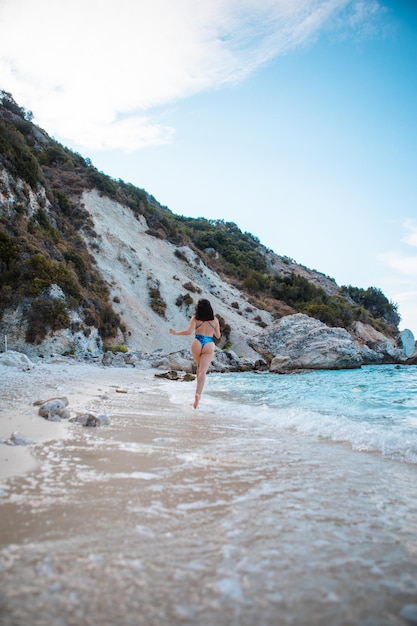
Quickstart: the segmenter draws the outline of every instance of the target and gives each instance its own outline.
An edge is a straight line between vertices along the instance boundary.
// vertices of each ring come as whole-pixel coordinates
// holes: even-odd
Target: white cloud
[[[411,246],[417,247],[417,222],[411,219],[407,219],[404,223],[404,227],[407,232],[403,240],[406,243]]]
[[[365,4],[359,0],[198,0],[59,0],[2,0],[0,7],[1,36],[0,41],[0,74],[3,83],[0,87],[11,92],[19,104],[35,113],[35,121],[51,133],[65,137],[82,146],[97,148],[125,147],[131,149],[168,141],[174,130],[155,121],[155,108],[170,105],[193,94],[242,80],[274,56],[310,42],[341,13],[355,15],[355,26],[369,19],[369,12],[363,12]],[[378,2],[372,1],[367,6],[378,7]]]
[[[379,255],[381,262],[388,267],[394,270],[404,277],[415,277],[417,280],[417,255],[412,254],[412,255],[397,250],[393,251],[392,250]],[[412,219],[405,219],[402,224],[403,228],[406,232],[400,241],[414,247],[417,247],[417,222]]]
[[[409,256],[396,252],[391,251],[380,255],[382,262],[387,266],[405,276],[415,276],[417,279],[417,256]]]

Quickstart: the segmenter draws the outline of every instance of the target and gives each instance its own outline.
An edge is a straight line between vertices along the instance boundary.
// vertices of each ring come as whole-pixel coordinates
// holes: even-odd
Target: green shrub
[[[43,232],[49,240],[56,244],[60,241],[60,235],[58,231],[51,223],[49,219],[46,211],[42,207],[35,213],[34,218]],[[34,225],[32,220],[32,231],[36,230],[33,227]]]
[[[52,167],[56,167],[71,164],[71,159],[69,153],[64,148],[64,147],[57,143],[53,143],[40,153],[39,158],[40,163]]]
[[[214,250],[221,258],[227,266],[227,273],[244,278],[250,269],[264,272],[267,266],[264,257],[259,250],[260,243],[258,239],[249,233],[243,233],[236,224],[222,220],[213,220],[178,217],[177,219],[181,224],[184,231],[191,239],[199,250]]]
[[[243,283],[245,287],[249,293],[256,293],[260,291],[264,291],[269,287],[270,278],[266,275],[259,271],[250,269],[244,279]]]
[[[33,189],[42,178],[41,171],[38,162],[31,149],[26,143],[25,139],[22,133],[16,129],[16,127],[10,123],[0,119],[0,154],[3,154],[16,174],[27,182]]]
[[[32,188],[35,188],[37,183],[41,180],[41,172],[37,161],[29,148],[25,147],[20,151],[18,151],[15,157],[14,163],[18,175],[22,177]]]
[[[71,215],[73,208],[71,203],[68,197],[65,193],[58,189],[53,189],[53,199],[63,213],[67,215]]]
[[[56,284],[61,287],[65,294],[71,297],[78,303],[81,301],[81,291],[77,280],[73,273],[61,262],[56,261],[49,259],[39,252],[25,262],[22,269],[22,280],[19,289],[24,295],[34,297],[39,296],[43,289],[52,284]]]
[[[303,310],[308,304],[326,304],[329,297],[323,289],[316,286],[301,275],[292,272],[290,275],[283,276],[277,273],[273,276],[270,288],[272,296],[281,300],[298,310]]]
[[[53,300],[47,300],[37,299],[32,301],[29,309],[26,314],[28,325],[26,333],[26,342],[31,343],[43,340],[46,336],[49,330],[53,332],[63,329],[68,328],[70,324],[70,318],[65,303],[61,300],[57,299]]]
[[[115,353],[122,352],[120,353],[125,353],[129,352],[129,350],[127,346],[120,344],[112,346],[107,346],[105,350],[109,352]]]
[[[87,272],[85,263],[81,255],[72,250],[68,250],[63,253],[64,258],[68,264],[73,266],[81,284],[81,285],[86,286],[87,284]]]
[[[22,253],[21,248],[18,243],[4,231],[0,230],[0,271],[7,270],[14,264],[20,260]]]
[[[100,311],[99,330],[100,335],[103,339],[107,338],[116,337],[118,329],[120,325],[120,317],[113,309],[111,304],[107,302],[104,306],[102,310]]]
[[[398,313],[398,305],[389,301],[380,289],[371,286],[367,290],[350,286],[342,286],[341,293],[345,295],[353,301],[357,305],[364,308],[371,314],[374,319],[380,319],[387,324],[397,327],[401,319]]]
[[[88,180],[92,186],[108,196],[113,199],[116,199],[117,195],[117,185],[116,181],[111,178],[93,167],[88,169],[87,176]]]

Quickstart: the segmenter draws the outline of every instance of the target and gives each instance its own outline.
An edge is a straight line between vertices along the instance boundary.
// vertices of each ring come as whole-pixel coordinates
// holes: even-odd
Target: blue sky
[[[338,284],[380,288],[390,300],[399,304],[400,328],[410,328],[417,335],[417,2],[397,0],[190,0],[62,0],[0,0],[0,87],[11,92],[19,104],[34,112],[34,121],[65,145],[90,158],[97,169],[147,190],[176,214],[230,221],[259,238],[266,247],[335,278]]]

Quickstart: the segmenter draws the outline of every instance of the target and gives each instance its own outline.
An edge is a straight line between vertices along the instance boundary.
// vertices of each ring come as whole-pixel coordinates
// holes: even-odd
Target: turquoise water
[[[242,419],[267,422],[278,429],[294,430],[304,434],[349,443],[355,450],[379,452],[385,456],[407,462],[417,463],[417,366],[399,367],[392,365],[364,367],[360,369],[333,371],[316,371],[283,376],[266,373],[226,374],[210,374],[207,380],[204,406],[216,411],[236,412],[236,404]]]

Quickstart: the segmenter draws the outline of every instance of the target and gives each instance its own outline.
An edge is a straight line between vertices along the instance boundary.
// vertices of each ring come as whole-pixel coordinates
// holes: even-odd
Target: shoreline
[[[355,624],[404,625],[403,615],[416,615],[415,530],[410,521],[416,518],[415,488],[416,466],[385,459],[379,454],[355,452],[345,443],[277,428],[266,418],[241,414],[235,401],[225,412],[209,401],[202,411],[192,409],[194,384],[159,380],[154,369],[114,368],[59,360],[24,371],[0,367],[5,401],[0,408],[0,436],[10,436],[9,426],[13,421],[27,437],[31,426],[39,436],[33,451],[40,464],[35,472],[2,482],[0,573],[3,582],[0,609],[10,624],[93,624],[200,625],[257,624]],[[87,411],[110,414],[110,426],[85,429],[78,424],[54,423],[39,417],[36,400],[66,395],[71,415]],[[10,466],[16,473],[20,462],[16,455],[31,455],[31,448],[2,446],[13,458]]]
[[[97,414],[120,414],[126,406],[146,408],[146,404],[154,408],[155,402],[166,408],[171,404],[165,394],[173,389],[163,376],[155,377],[161,370],[154,367],[142,368],[127,365],[118,367],[76,360],[57,356],[48,362],[40,361],[33,363],[20,353],[13,352],[15,363],[7,365],[0,362],[1,391],[0,418],[0,480],[22,475],[36,469],[39,465],[34,448],[50,441],[62,441],[71,436],[71,427],[83,428],[79,425],[73,424],[66,419],[59,422],[50,421],[38,415],[39,403],[58,397],[66,397],[71,418],[87,412]],[[6,443],[15,432],[32,442],[28,445],[10,445]],[[190,392],[189,406],[184,405],[184,410],[190,409],[194,395],[194,384]]]
[[[143,392],[150,389],[150,383],[157,388],[160,384],[154,377],[155,369],[118,368],[60,359],[55,362],[34,364],[32,368],[27,370],[11,365],[0,365],[1,389],[0,426],[0,480],[22,475],[37,468],[39,464],[33,448],[48,441],[63,440],[69,437],[72,423],[65,419],[59,422],[50,421],[38,415],[39,403],[58,397],[67,397],[71,418],[86,412],[111,413],[124,403],[133,401],[132,392],[141,392],[141,402],[146,401]],[[4,442],[9,440],[13,433],[18,433],[32,442],[27,445],[11,445]],[[74,424],[78,429],[83,427]]]
[[[84,413],[91,412],[97,415],[105,413],[110,416],[120,414],[127,407],[155,408],[155,402],[162,408],[168,408],[172,403],[166,396],[175,389],[162,376],[154,377],[162,371],[155,367],[141,368],[127,365],[118,367],[76,360],[71,358],[56,356],[49,361],[40,361],[33,363],[21,353],[9,352],[13,357],[10,364],[0,363],[1,391],[0,402],[0,480],[24,474],[37,468],[39,464],[36,458],[36,447],[50,441],[62,441],[71,436],[71,427],[83,428],[64,419],[60,422],[49,421],[38,414],[39,403],[58,397],[68,398],[68,408],[72,418]],[[16,432],[32,442],[28,445],[9,445],[5,443]],[[194,383],[190,388],[189,405],[187,396],[181,410],[190,410],[194,394]],[[182,385],[176,389],[185,389]]]

